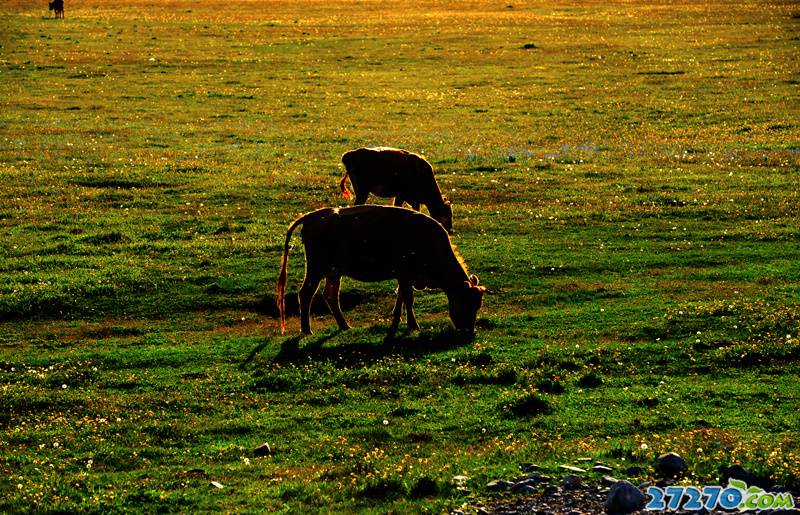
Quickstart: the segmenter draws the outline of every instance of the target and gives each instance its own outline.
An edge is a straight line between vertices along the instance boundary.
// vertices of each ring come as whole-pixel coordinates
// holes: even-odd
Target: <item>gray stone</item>
[[[625,470],[625,473],[629,476],[636,477],[641,477],[644,471],[641,467],[637,466],[632,466]]]
[[[628,514],[640,509],[645,505],[645,495],[635,486],[624,480],[620,480],[613,485],[605,501],[605,507],[608,514]]]
[[[537,480],[533,479],[524,479],[515,483],[514,483],[512,488],[527,486],[535,487],[537,484]]]
[[[564,489],[571,490],[579,489],[582,487],[583,483],[580,477],[576,475],[566,475],[562,480],[562,485]]]
[[[727,485],[730,479],[733,479],[743,481],[749,486],[757,486],[763,488],[769,485],[764,485],[760,478],[751,472],[745,469],[739,464],[735,464],[723,470],[723,485]]]
[[[528,474],[522,478],[517,481],[528,480],[533,480],[539,483],[545,483],[550,481],[553,479],[549,476],[544,475],[535,472]]]
[[[271,448],[269,444],[265,442],[259,446],[255,449],[254,449],[253,453],[255,457],[263,457],[268,456],[272,454]]]
[[[531,494],[536,493],[536,487],[531,485],[518,483],[512,488],[512,492],[519,494]]]
[[[529,473],[530,472],[534,472],[540,470],[541,468],[540,466],[535,464],[529,463],[522,463],[519,465],[519,469],[523,472]]]
[[[688,472],[688,466],[684,459],[678,454],[673,452],[669,452],[658,457],[656,466],[656,470],[665,478],[673,478],[681,476]]]
[[[596,465],[591,469],[595,472],[601,473],[604,474],[608,474],[613,473],[613,469],[604,465]]]
[[[612,485],[619,481],[618,480],[618,479],[608,475],[603,475],[601,479],[601,483],[605,485]]]
[[[569,465],[560,465],[559,468],[563,470],[575,473],[585,473],[586,469],[581,468]]]
[[[513,483],[507,481],[499,480],[488,482],[485,488],[490,491],[498,491],[505,490],[513,486]]]
[[[224,487],[225,486],[216,481],[211,481],[210,484],[211,487],[215,489],[223,489]]]

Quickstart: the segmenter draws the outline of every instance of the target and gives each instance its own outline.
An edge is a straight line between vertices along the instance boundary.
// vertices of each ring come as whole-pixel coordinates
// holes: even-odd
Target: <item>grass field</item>
[[[717,481],[720,468],[737,462],[790,488],[800,488],[800,65],[800,8],[795,2],[467,2],[67,0],[65,20],[53,20],[44,1],[0,0],[0,512],[264,512],[439,512],[491,497],[486,481],[514,476],[520,462],[535,462],[549,469],[587,457],[623,469],[632,463],[650,468],[659,452],[677,451],[689,461],[693,485]],[[386,337],[395,284],[343,283],[343,305],[353,330],[341,333],[320,304],[312,337],[300,338],[295,301],[285,337],[278,329],[274,293],[285,228],[300,213],[345,202],[336,189],[342,152],[365,145],[396,146],[425,154],[454,205],[455,245],[488,290],[474,342],[453,333],[442,292],[418,292],[416,307],[423,331]],[[292,301],[302,278],[302,246],[296,237],[288,273]],[[267,441],[271,455],[255,458],[252,450]]]

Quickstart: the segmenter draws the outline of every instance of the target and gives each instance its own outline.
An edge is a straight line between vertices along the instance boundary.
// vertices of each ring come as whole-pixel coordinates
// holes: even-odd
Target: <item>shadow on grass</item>
[[[344,342],[338,345],[326,347],[322,344],[336,337],[353,334],[349,331],[336,330],[320,336],[307,337],[305,344],[301,346],[302,336],[293,337],[284,341],[279,352],[272,361],[276,363],[300,363],[312,361],[330,361],[343,366],[350,366],[375,362],[390,356],[401,356],[405,358],[411,358],[450,350],[468,345],[474,340],[474,335],[450,329],[420,333],[394,332],[386,332],[385,326],[375,326],[369,330],[369,335],[385,335],[380,343],[376,343],[374,339],[367,341]],[[263,344],[253,350],[252,357],[263,348]],[[363,333],[354,336],[363,338]]]

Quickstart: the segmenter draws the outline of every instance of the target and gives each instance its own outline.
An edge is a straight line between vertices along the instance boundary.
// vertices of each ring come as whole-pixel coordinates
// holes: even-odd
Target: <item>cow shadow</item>
[[[324,346],[330,339],[348,333],[339,329],[322,335],[306,337],[300,336],[289,338],[281,343],[280,351],[273,359],[273,363],[292,364],[327,361],[342,367],[367,364],[379,361],[390,356],[398,356],[408,359],[413,359],[421,356],[443,352],[469,345],[474,341],[474,335],[452,329],[430,330],[421,333],[397,332],[387,331],[386,326],[377,326],[368,330],[370,334],[383,335],[380,344],[373,339],[369,341],[344,342],[334,346]]]

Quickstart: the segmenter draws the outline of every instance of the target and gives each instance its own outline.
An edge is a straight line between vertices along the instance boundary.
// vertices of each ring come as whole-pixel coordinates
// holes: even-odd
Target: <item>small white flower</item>
[[[389,421],[385,419],[383,421],[383,425],[389,425]]]
[[[646,443],[642,443],[640,447],[642,450],[646,450],[648,449],[648,445]]]

